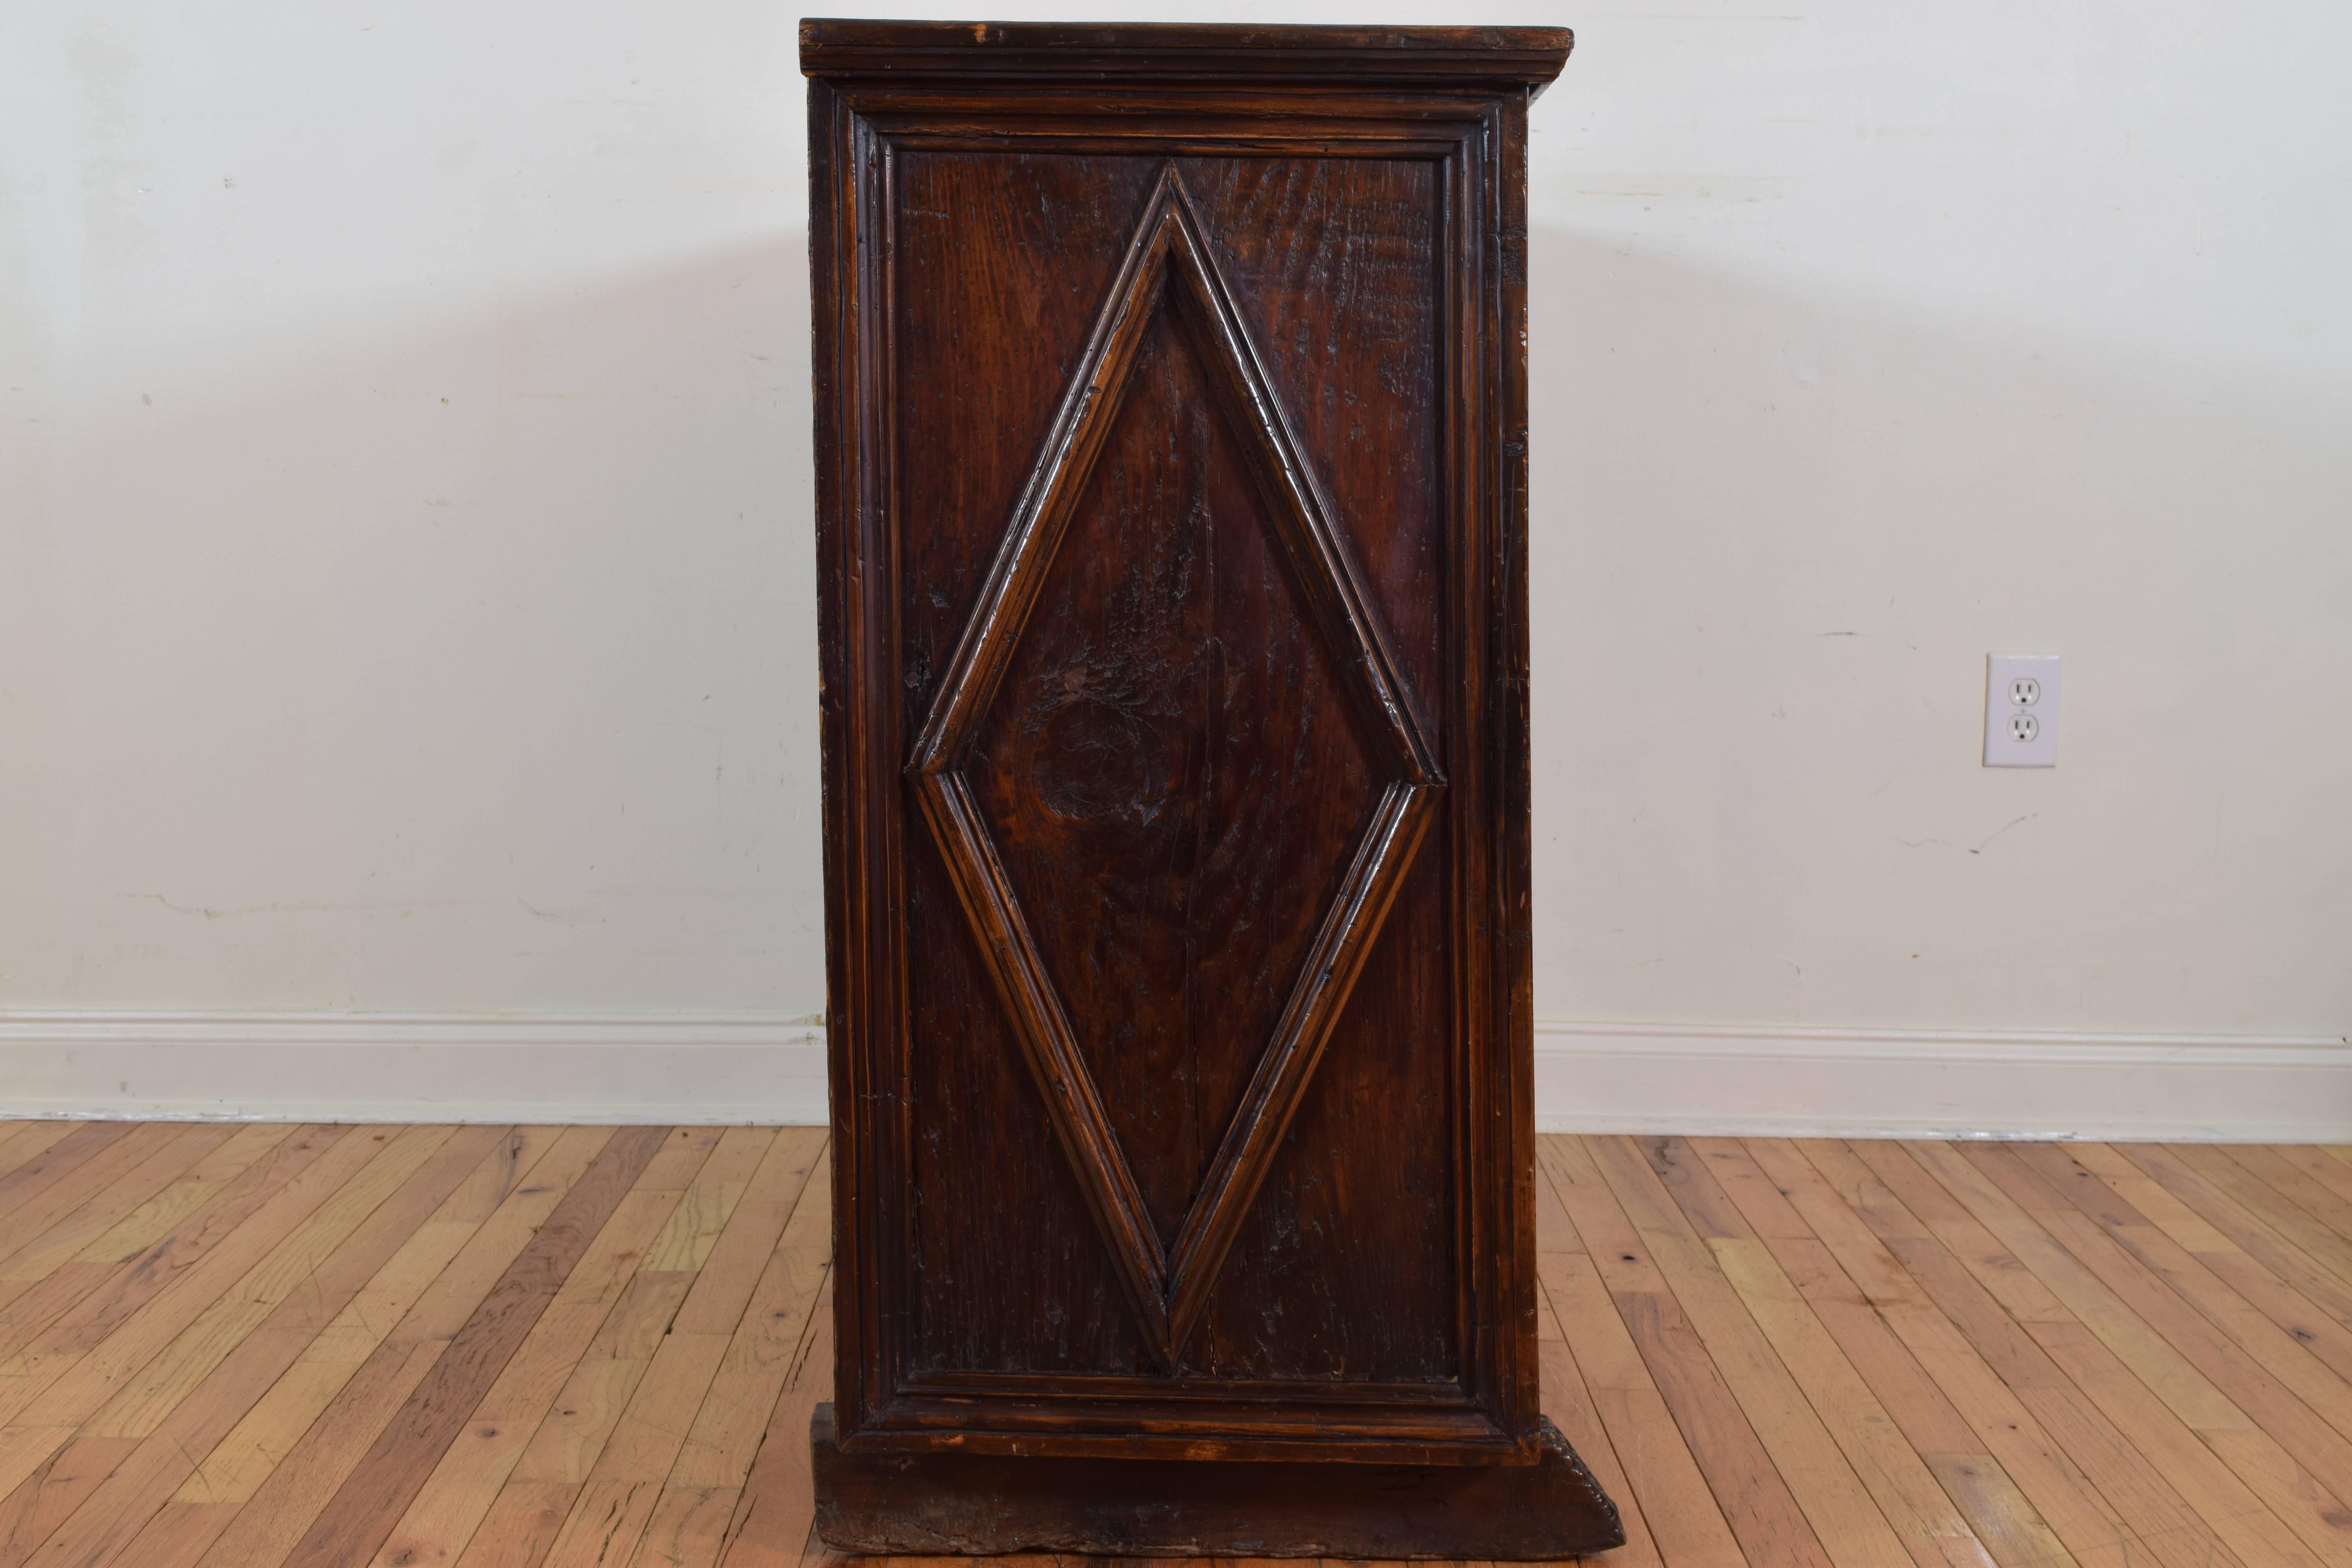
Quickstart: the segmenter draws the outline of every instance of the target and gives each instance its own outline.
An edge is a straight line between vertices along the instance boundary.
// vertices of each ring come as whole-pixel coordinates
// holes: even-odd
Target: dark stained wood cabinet
[[[814,1432],[821,1531],[844,1549],[1545,1557],[1614,1543],[1615,1513],[1538,1411],[1533,1240],[1527,664],[1524,153],[1526,105],[1566,58],[1563,30],[809,23],[801,35],[809,85],[837,1298],[837,1394]]]

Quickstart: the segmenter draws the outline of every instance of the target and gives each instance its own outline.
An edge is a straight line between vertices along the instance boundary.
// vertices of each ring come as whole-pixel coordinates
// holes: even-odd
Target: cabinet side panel
[[[1418,159],[1186,158],[1178,163],[1287,413],[1319,470],[1433,742],[1443,749],[1448,726],[1443,613],[1445,577],[1441,434],[1444,418],[1441,245],[1444,238],[1440,163]]]
[[[1494,1379],[1499,1421],[1508,1429],[1533,1432],[1538,1420],[1538,1288],[1535,1270],[1535,1144],[1533,1080],[1533,945],[1531,881],[1531,735],[1529,721],[1529,582],[1527,128],[1530,91],[1506,96],[1494,117],[1492,167],[1498,219],[1496,263],[1497,315],[1490,346],[1496,366],[1495,437],[1499,444],[1495,648],[1496,687],[1487,702],[1496,778],[1493,817],[1495,879],[1493,900],[1500,933],[1496,982],[1498,1037],[1493,1057],[1498,1134],[1493,1158],[1496,1196],[1508,1206],[1498,1218],[1493,1267],[1499,1328]]]
[[[901,150],[894,154],[888,235],[900,722],[909,735],[923,726],[1073,369],[1165,161],[1155,155]],[[1191,1378],[1447,1384],[1462,1373],[1453,1131],[1455,1050],[1449,832],[1428,833],[1179,1370]],[[1443,422],[1441,173],[1425,159],[1182,159],[1203,232],[1352,552],[1427,732],[1439,739],[1449,724]],[[1144,1374],[1153,1369],[1083,1197],[1057,1143],[949,874],[904,794],[909,1149],[903,1333],[908,1372]],[[1130,431],[1118,515],[1178,526],[1188,505],[1216,512],[1201,535],[1256,546],[1249,508],[1213,482],[1184,500],[1202,438],[1181,418],[1166,425],[1167,458],[1156,470]],[[1136,580],[1117,560],[1099,570],[1056,566],[1051,583],[1102,582],[1100,606],[1040,599],[1037,648],[1056,648],[1057,679],[1083,671],[1094,702],[1119,696],[1118,638],[1086,632]],[[1060,802],[1024,803],[1034,769],[976,754],[971,766],[1017,893],[1034,900],[1055,886],[1022,857],[1066,835],[1033,813],[1086,805],[1091,792],[1066,779]],[[1123,1071],[1104,1023],[1118,1011],[1075,973],[1063,982],[1109,1107],[1112,1124],[1129,1135],[1150,1124],[1132,1098],[1160,1094],[1230,1103],[1232,1089]],[[1108,885],[1028,910],[1050,968],[1088,950],[1044,929],[1125,895]],[[1307,896],[1220,914],[1208,950],[1240,919],[1314,926],[1320,902]],[[1016,654],[1007,699],[1038,707],[1036,656]],[[1064,549],[1141,552],[1080,518]],[[1252,1060],[1263,1041],[1204,1042],[1199,1059]],[[1135,997],[1133,1010],[1186,1006],[1181,984]],[[1202,1016],[1272,1015],[1195,999]],[[981,727],[983,748],[1004,744],[1010,720]],[[1131,1159],[1197,1169],[1201,1150],[1172,1164],[1140,1146]],[[1273,648],[1254,625],[1234,647]],[[1159,1196],[1171,1232],[1183,1194]],[[1104,755],[1107,782],[1129,759]]]
[[[901,152],[894,155],[892,376],[899,547],[900,700],[908,735],[920,731],[1147,195],[1158,161],[1051,154]],[[909,1370],[1146,1372],[1150,1364],[1075,1176],[1060,1150],[946,869],[908,794],[900,794],[908,845],[903,915],[909,952],[909,1261],[904,1332]]]
[[[1453,1051],[1448,834],[1441,825],[1427,834],[1234,1249],[1193,1353],[1209,1375],[1408,1382],[1459,1376],[1450,1077]],[[1452,723],[1443,616],[1448,546],[1444,502],[1440,164],[1414,159],[1188,158],[1180,166],[1276,388],[1326,489],[1429,737],[1442,750]]]
[[[873,895],[887,876],[877,840],[877,780],[868,715],[876,679],[869,625],[875,587],[862,539],[867,478],[861,447],[869,416],[858,353],[863,320],[873,312],[860,268],[860,213],[866,203],[855,119],[828,83],[808,84],[814,455],[827,973],[827,1034],[833,1131],[834,1249],[838,1286],[835,1328],[836,1410],[844,1431],[856,1431],[886,1380],[879,1358],[887,1352],[877,1325],[877,1263],[885,1254],[875,1227],[891,1137],[875,1123],[871,1077],[894,1036],[876,941],[887,926]]]

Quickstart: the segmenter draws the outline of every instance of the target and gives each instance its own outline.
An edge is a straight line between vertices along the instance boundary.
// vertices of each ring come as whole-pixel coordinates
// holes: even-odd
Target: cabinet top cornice
[[[799,25],[803,72],[824,79],[912,79],[944,78],[1068,83],[1142,82],[1375,84],[1521,83],[1539,92],[1561,70],[1573,42],[1569,28],[1532,26],[1416,26],[950,22],[805,19]]]

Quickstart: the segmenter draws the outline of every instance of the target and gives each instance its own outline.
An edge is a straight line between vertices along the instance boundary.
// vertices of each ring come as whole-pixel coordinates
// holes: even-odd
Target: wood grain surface
[[[2,1360],[0,1568],[274,1568],[291,1562],[479,1568],[848,1568],[814,1538],[809,1422],[831,1387],[830,1196],[824,1132],[815,1129],[238,1128],[150,1125],[74,1146],[135,1152],[16,1246],[75,1258],[183,1181],[209,1189],[147,1212],[176,1214],[160,1236],[123,1230],[85,1300],[140,1304],[89,1319],[94,1343]],[[1537,1194],[1544,1407],[1617,1501],[1628,1543],[1595,1561],[1663,1568],[1996,1564],[2000,1568],[2236,1568],[2352,1563],[2352,1503],[2340,1457],[2352,1381],[2330,1358],[2352,1335],[2351,1149],[1541,1138]],[[66,1147],[78,1129],[0,1121],[0,1157]],[[0,1308],[29,1347],[52,1325],[14,1321],[31,1291]],[[163,1257],[184,1260],[161,1289],[138,1284]]]
[[[819,575],[841,1309],[835,1410],[844,1451],[1532,1467],[1539,1457],[1527,880],[1524,179],[1525,106],[1569,47],[1558,29],[961,27],[806,23],[813,166]]]

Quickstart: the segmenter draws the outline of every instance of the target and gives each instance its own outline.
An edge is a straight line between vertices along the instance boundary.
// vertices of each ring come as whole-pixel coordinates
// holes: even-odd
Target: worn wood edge
[[[1290,82],[1339,79],[1350,84],[1437,80],[1521,85],[1540,91],[1563,68],[1574,43],[1569,28],[1545,26],[1334,26],[1280,25],[908,22],[814,18],[800,23],[801,65],[804,74],[827,79],[910,79],[930,77],[1098,83],[1117,80]]]
[[[832,1405],[818,1405],[809,1436],[817,1536],[844,1552],[929,1555],[1068,1552],[1101,1555],[1558,1561],[1620,1546],[1627,1539],[1617,1509],[1550,1420],[1541,1420],[1535,1465],[1405,1467],[1325,1462],[1152,1461],[1005,1458],[965,1453],[873,1457],[845,1453],[835,1441]]]

